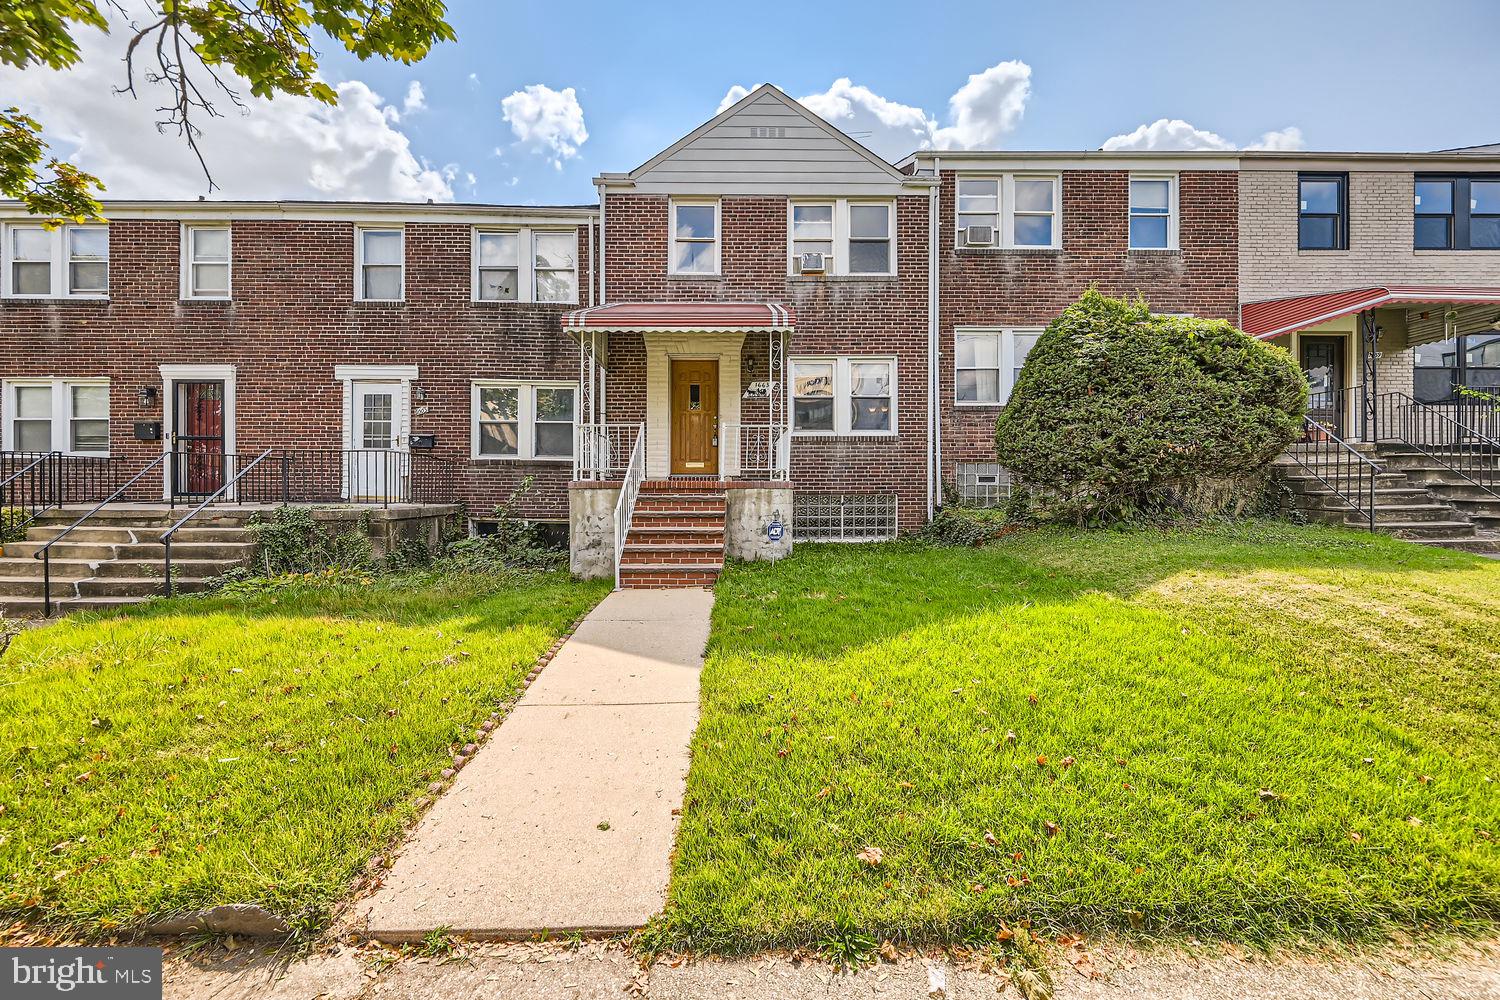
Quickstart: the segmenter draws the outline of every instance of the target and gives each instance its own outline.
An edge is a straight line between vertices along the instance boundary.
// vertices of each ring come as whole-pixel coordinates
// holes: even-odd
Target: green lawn
[[[993,930],[1000,919],[1030,918],[1039,927],[1285,940],[1299,935],[1378,936],[1396,929],[1482,932],[1500,917],[1500,645],[1500,562],[1320,527],[1252,523],[1184,532],[1020,532],[981,549],[805,545],[780,565],[737,565],[721,580],[665,931],[676,943],[725,949],[817,942],[837,921],[882,936],[948,940]],[[875,866],[858,857],[868,847],[881,852]]]
[[[79,617],[22,633],[0,663],[0,911],[87,932],[134,922],[147,915],[223,902],[255,902],[297,919],[318,921],[370,856],[414,818],[414,802],[483,718],[514,693],[530,664],[606,589],[555,573],[531,578],[485,576],[300,582],[252,594],[154,603],[122,617]]]

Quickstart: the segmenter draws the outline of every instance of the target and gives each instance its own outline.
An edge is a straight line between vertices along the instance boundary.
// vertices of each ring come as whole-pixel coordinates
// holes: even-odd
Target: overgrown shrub
[[[1268,463],[1299,435],[1306,402],[1306,382],[1287,351],[1252,339],[1224,321],[1154,315],[1144,303],[1111,298],[1091,289],[1053,321],[1031,350],[996,426],[997,458],[1020,480],[1009,506],[1010,516],[1093,524],[1244,512],[1264,495],[1258,479]]]
[[[452,571],[482,573],[554,569],[566,564],[566,553],[547,540],[543,527],[518,518],[515,513],[520,501],[535,486],[533,477],[527,476],[516,490],[501,504],[495,507],[496,527],[495,533],[457,540],[449,544],[445,557],[436,564],[439,569]]]
[[[1001,510],[947,505],[940,509],[935,515],[919,532],[921,538],[931,544],[948,546],[971,547],[979,546],[1000,536],[1006,529],[1006,516]]]
[[[29,514],[24,509],[15,507],[2,507],[0,511],[0,544],[22,540],[25,535],[25,528],[21,526]]]
[[[268,514],[257,514],[249,525],[259,545],[256,570],[268,577],[294,573],[314,573],[330,569],[365,570],[372,567],[372,550],[368,535],[368,517],[362,518],[359,524],[342,531],[330,531],[317,521],[309,507],[283,506]]]

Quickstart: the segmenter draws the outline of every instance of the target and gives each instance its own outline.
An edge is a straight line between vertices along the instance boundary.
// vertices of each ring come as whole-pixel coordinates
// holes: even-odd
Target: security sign
[[[784,536],[784,526],[781,520],[779,518],[771,520],[767,527],[767,537],[770,542],[779,542]]]

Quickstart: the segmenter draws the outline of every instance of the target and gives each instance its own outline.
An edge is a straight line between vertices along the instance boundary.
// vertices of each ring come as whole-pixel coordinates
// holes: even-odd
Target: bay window
[[[473,429],[471,454],[474,459],[548,460],[572,460],[576,403],[576,385],[572,383],[537,383],[497,380],[474,382],[472,390]]]
[[[720,269],[719,206],[717,201],[674,201],[669,208],[671,231],[670,272],[674,274],[701,275],[717,275]]]
[[[1036,329],[960,329],[955,332],[955,400],[959,405],[986,406],[1001,406],[1007,401],[1030,351],[1043,331]]]
[[[42,226],[26,223],[5,226],[3,243],[0,247],[4,268],[0,276],[0,289],[7,298],[108,298],[109,229],[104,225],[64,225],[50,232]]]
[[[5,417],[0,445],[6,451],[37,452],[56,451],[72,455],[108,455],[110,443],[109,382],[101,379],[23,379],[5,383],[0,401]]]
[[[891,358],[830,357],[791,359],[793,432],[811,435],[888,435],[896,432],[895,360]]]

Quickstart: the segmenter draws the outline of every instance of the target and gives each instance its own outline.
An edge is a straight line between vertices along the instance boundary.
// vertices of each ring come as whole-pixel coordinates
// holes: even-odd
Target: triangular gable
[[[899,192],[908,178],[895,167],[772,85],[764,84],[627,175],[635,190],[686,194],[699,193],[870,194]]]

